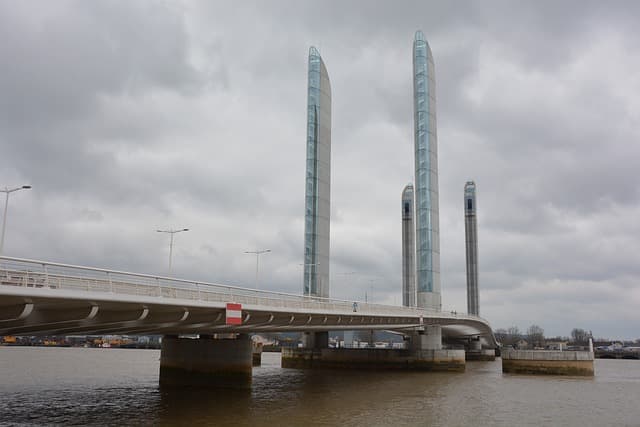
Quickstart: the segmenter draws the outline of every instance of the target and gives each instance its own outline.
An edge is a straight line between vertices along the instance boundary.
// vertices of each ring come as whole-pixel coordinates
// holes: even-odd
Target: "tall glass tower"
[[[466,261],[467,291],[467,314],[479,315],[478,265],[478,249],[476,205],[476,186],[473,180],[465,183],[464,192],[465,231]]]
[[[415,170],[415,201],[417,306],[440,311],[441,305],[439,223],[436,112],[436,102],[434,64],[431,50],[422,32],[416,31],[413,45],[414,130]]]
[[[415,233],[414,222],[414,189],[412,184],[407,184],[402,193],[401,203],[402,217],[402,268],[403,280],[402,284],[403,306],[412,307],[416,306],[415,268],[415,246],[414,237]]]
[[[304,266],[304,278],[303,291],[304,295],[324,297],[329,297],[329,283],[330,271],[329,267],[330,245],[330,168],[331,146],[331,90],[329,77],[324,63],[317,49],[312,46],[309,51],[308,68],[307,126],[306,145],[305,221]]]

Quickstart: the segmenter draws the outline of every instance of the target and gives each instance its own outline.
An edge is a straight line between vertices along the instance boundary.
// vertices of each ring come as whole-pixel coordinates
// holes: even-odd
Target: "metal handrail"
[[[194,294],[189,299],[204,301],[222,301],[230,299],[234,301],[283,307],[290,306],[295,302],[297,308],[335,308],[351,310],[353,304],[357,302],[357,316],[367,314],[405,316],[425,316],[437,314],[446,318],[450,313],[445,311],[440,312],[414,307],[399,307],[348,300],[293,294],[275,291],[257,290],[236,286],[114,270],[4,256],[0,256],[0,284],[9,285],[13,275],[20,275],[25,287],[31,283],[35,286],[36,277],[41,278],[43,285],[54,288],[65,288],[85,291],[98,290],[118,294],[132,294],[123,291],[123,287],[142,287],[146,290],[154,289],[153,293],[143,293],[144,295],[177,298],[178,294],[188,291]],[[476,316],[470,316],[451,312],[450,316],[455,318],[480,320],[488,325],[487,321]],[[84,284],[83,288],[72,285],[73,280]],[[214,295],[220,295],[226,298],[207,298]]]

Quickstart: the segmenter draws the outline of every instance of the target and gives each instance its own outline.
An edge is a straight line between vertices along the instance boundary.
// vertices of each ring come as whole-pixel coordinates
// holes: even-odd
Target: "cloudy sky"
[[[401,303],[400,193],[413,178],[412,39],[416,29],[424,30],[436,62],[443,308],[466,312],[463,185],[470,178],[478,184],[481,313],[495,328],[539,324],[550,335],[568,335],[573,327],[589,328],[598,337],[640,338],[640,190],[636,180],[640,157],[640,40],[637,36],[640,4],[633,2],[466,2],[303,2],[59,1],[0,1],[0,187],[32,184],[34,189],[11,194],[4,255],[156,274],[167,273],[169,239],[156,228],[191,228],[175,237],[174,274],[181,277],[255,287],[255,258],[243,251],[271,249],[261,260],[259,289],[301,293],[302,277],[307,52],[310,44],[319,48],[329,71],[333,94],[332,164],[331,293],[335,298],[364,299],[365,290],[376,303]]]

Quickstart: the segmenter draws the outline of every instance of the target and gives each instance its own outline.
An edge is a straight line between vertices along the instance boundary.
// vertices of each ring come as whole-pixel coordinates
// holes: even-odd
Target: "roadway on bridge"
[[[420,329],[427,325],[441,325],[443,338],[453,340],[479,336],[486,347],[495,348],[496,342],[489,323],[480,317],[448,312],[438,312],[415,308],[392,306],[314,297],[249,289],[231,286],[95,268],[0,256],[0,335],[145,334],[197,334],[230,333],[356,330],[388,330],[407,333]],[[226,304],[232,302],[242,304],[242,323],[238,325],[226,325]]]

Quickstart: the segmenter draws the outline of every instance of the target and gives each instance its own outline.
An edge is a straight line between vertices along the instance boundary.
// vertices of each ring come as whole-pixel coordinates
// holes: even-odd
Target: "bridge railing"
[[[436,313],[424,309],[392,306],[320,297],[298,295],[280,292],[264,291],[220,284],[119,271],[10,257],[0,256],[0,285],[69,290],[81,292],[98,292],[115,294],[178,299],[208,302],[236,302],[248,305],[260,305],[270,307],[310,310],[334,310],[356,312],[364,315],[369,314],[403,316],[425,316]]]

